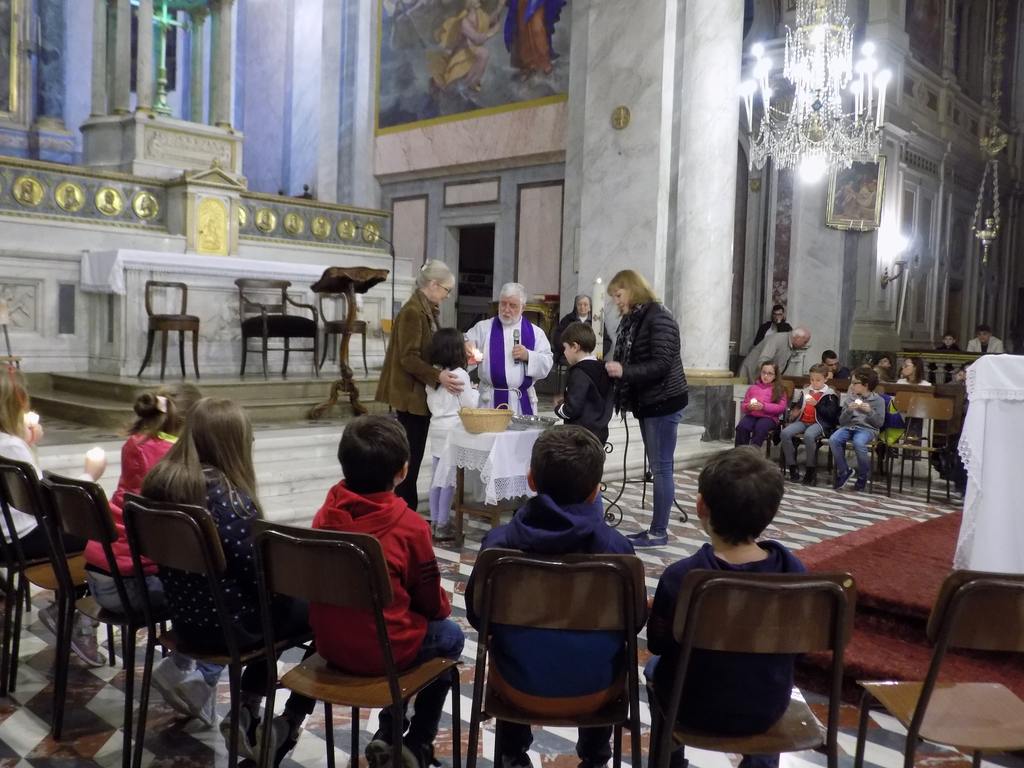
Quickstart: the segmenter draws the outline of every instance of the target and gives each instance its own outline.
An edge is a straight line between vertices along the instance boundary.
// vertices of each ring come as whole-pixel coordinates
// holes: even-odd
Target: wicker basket
[[[512,411],[506,407],[497,409],[477,408],[460,408],[459,415],[466,431],[473,434],[497,432],[502,432],[506,430],[513,416]]]

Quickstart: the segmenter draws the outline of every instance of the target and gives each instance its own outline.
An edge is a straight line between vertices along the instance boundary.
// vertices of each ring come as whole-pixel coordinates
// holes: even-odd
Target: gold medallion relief
[[[362,229],[363,239],[366,243],[371,244],[376,243],[380,236],[380,232],[379,227],[375,224],[370,222],[363,225]]]
[[[246,227],[248,223],[249,215],[248,209],[244,205],[239,205],[237,211],[237,215],[239,227],[242,228]]]
[[[199,202],[198,211],[197,252],[204,254],[227,255],[228,231],[227,207],[222,200],[215,198],[204,198]]]
[[[331,228],[330,222],[326,217],[320,216],[316,216],[313,220],[311,226],[311,231],[316,238],[321,240],[325,239],[329,236]]]
[[[66,181],[59,184],[56,189],[54,195],[57,205],[63,210],[69,213],[77,212],[83,208],[85,201],[85,195],[84,191],[77,183]]]
[[[338,223],[337,228],[338,236],[344,240],[350,240],[354,238],[356,233],[356,224],[352,220],[344,219]]]
[[[124,208],[124,199],[119,191],[112,187],[101,187],[96,193],[94,201],[97,209],[106,216],[115,216],[121,213]]]
[[[41,182],[34,177],[25,175],[21,176],[16,179],[12,188],[12,193],[16,201],[21,204],[28,207],[35,207],[39,205],[44,195],[44,188]]]
[[[304,218],[293,212],[289,212],[284,217],[284,227],[287,232],[293,235],[299,235],[304,231],[305,225]]]
[[[149,191],[139,191],[134,196],[132,200],[132,210],[139,219],[146,220],[151,220],[156,218],[159,213],[159,204],[156,198]]]
[[[259,208],[255,214],[255,224],[256,228],[265,233],[269,233],[276,229],[277,223],[277,216],[270,208]]]

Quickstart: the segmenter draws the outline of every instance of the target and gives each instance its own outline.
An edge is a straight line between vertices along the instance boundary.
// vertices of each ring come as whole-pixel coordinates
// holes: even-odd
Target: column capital
[[[204,7],[195,9],[188,12],[190,19],[190,24],[193,29],[203,25],[210,14],[209,9]]]

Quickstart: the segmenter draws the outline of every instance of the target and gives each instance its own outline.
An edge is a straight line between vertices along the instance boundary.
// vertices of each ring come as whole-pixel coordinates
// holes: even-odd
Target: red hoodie
[[[117,488],[108,502],[119,537],[112,545],[119,571],[126,576],[134,576],[130,549],[125,534],[122,507],[125,493],[139,494],[145,476],[152,467],[162,459],[174,444],[173,437],[153,437],[142,433],[131,435],[122,447],[121,456],[121,473]],[[98,541],[88,541],[85,550],[85,558],[87,563],[105,573],[108,571],[108,564],[101,545]],[[156,574],[158,569],[155,563],[144,557],[142,561],[145,574]]]
[[[312,528],[373,535],[380,541],[390,574],[394,599],[384,612],[394,660],[399,669],[410,667],[420,650],[428,621],[444,619],[451,614],[449,598],[441,586],[439,570],[434,553],[428,524],[391,491],[362,496],[349,490],[343,480],[330,489],[323,505],[313,520]],[[314,633],[318,653],[340,669],[353,674],[376,675],[385,673],[383,657],[378,643],[374,618],[370,612],[312,603],[309,608],[309,621]]]

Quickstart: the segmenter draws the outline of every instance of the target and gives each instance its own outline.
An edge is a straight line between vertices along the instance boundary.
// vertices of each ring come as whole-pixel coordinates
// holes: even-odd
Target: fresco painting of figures
[[[467,117],[484,110],[503,110],[566,97],[569,75],[569,10],[566,0],[381,0],[377,125],[378,133],[406,129],[422,123]]]

